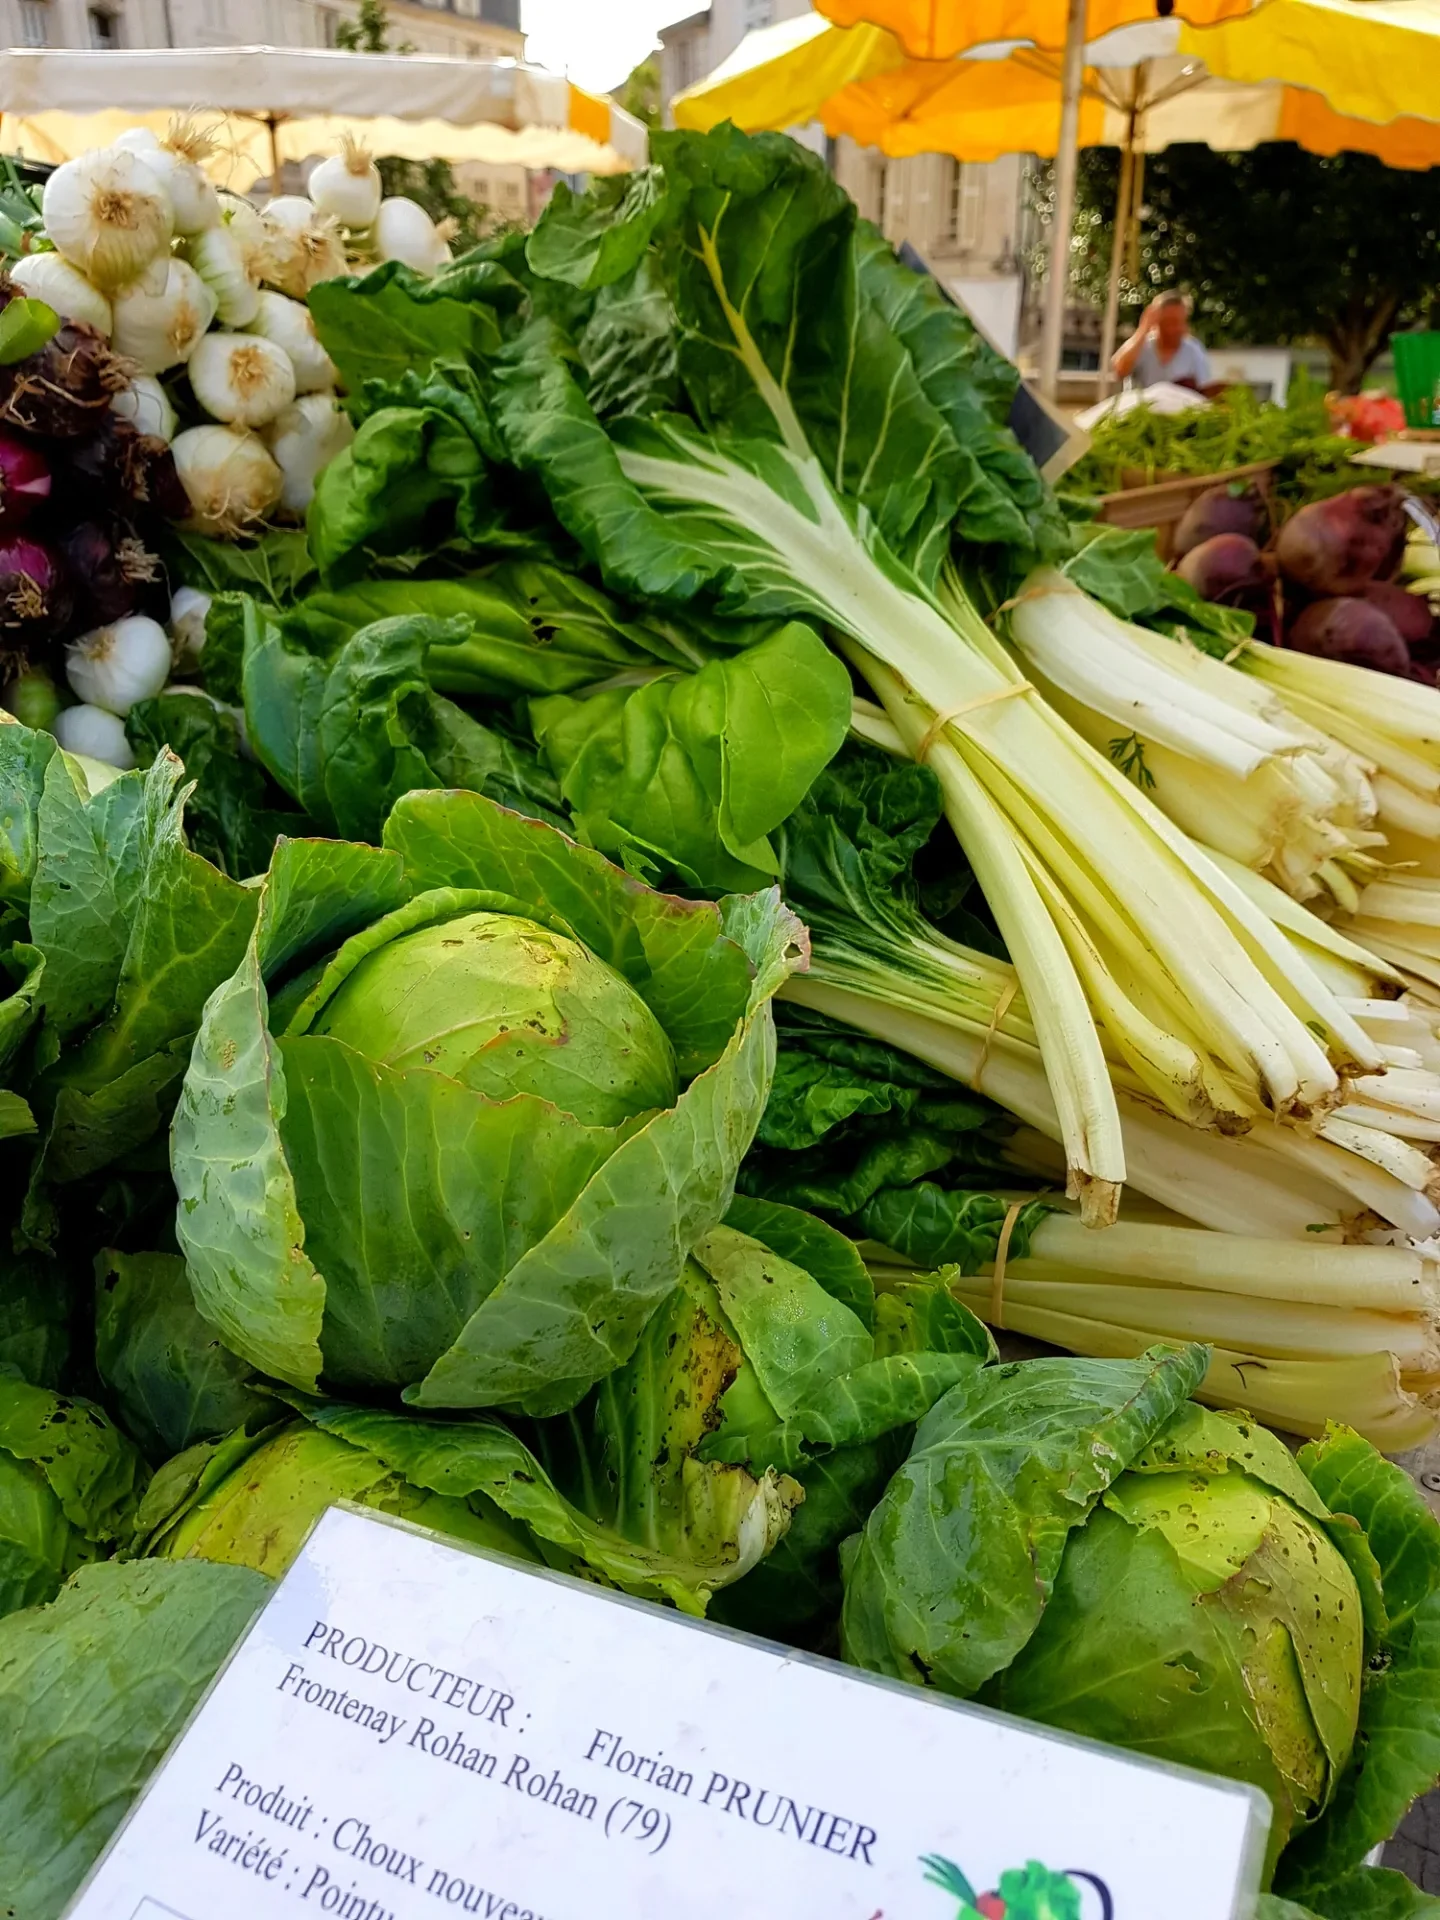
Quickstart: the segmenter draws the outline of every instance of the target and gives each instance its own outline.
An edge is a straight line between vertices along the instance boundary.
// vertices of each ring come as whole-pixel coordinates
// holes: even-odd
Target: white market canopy
[[[191,114],[216,140],[217,152],[208,169],[218,182],[241,192],[284,162],[337,151],[342,134],[352,133],[377,154],[610,175],[646,164],[645,126],[621,108],[547,71],[510,60],[465,60],[310,49],[248,46],[117,50],[0,50],[0,150],[54,163],[113,140],[125,127],[143,123],[162,135],[175,113]]]

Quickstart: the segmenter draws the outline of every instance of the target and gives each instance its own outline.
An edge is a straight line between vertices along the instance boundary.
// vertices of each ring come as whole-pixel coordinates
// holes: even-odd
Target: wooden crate
[[[1128,486],[1122,491],[1102,496],[1098,504],[1097,519],[1125,529],[1154,528],[1158,552],[1163,560],[1170,560],[1176,526],[1194,500],[1213,487],[1245,482],[1253,484],[1264,498],[1270,495],[1278,461],[1260,462],[1209,475],[1169,475],[1154,483]],[[1135,469],[1137,481],[1143,478],[1143,470]]]

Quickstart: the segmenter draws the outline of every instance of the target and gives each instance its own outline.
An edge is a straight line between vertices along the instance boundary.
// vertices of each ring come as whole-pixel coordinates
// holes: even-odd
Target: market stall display
[[[66,728],[0,721],[0,1145],[10,1173],[0,1284],[0,1556],[0,1877],[27,1920],[56,1916],[246,1615],[317,1513],[339,1495],[533,1563],[1262,1786],[1274,1806],[1267,1920],[1352,1920],[1394,1890],[1362,1863],[1439,1771],[1440,1520],[1383,1454],[1425,1441],[1440,1414],[1440,1001],[1406,926],[1379,943],[1398,842],[1440,843],[1440,692],[1253,638],[1246,611],[1206,600],[1139,537],[1072,525],[1006,426],[1015,377],[931,283],[902,266],[803,148],[730,130],[657,137],[658,170],[557,195],[533,234],[504,234],[454,262],[355,262],[284,294],[314,332],[232,331],[332,370],[305,395],[342,408],[353,438],[309,454],[310,498],[190,515],[164,542],[170,636],[129,630],[69,663],[74,694],[121,722],[134,769],[77,758]],[[1366,586],[1405,538],[1389,494],[1336,541],[1289,522],[1315,589]],[[316,173],[309,204],[255,214],[269,237],[334,238],[314,211],[379,216],[365,166],[343,152]],[[255,383],[207,322],[186,359],[187,407]],[[1198,512],[1185,540],[1246,539],[1240,497]],[[130,1635],[168,1685],[135,1701],[116,1650]],[[1001,1363],[990,1328],[1048,1342],[1053,1357]],[[1121,1670],[1143,1640],[1171,1712]],[[125,264],[169,278],[194,236]],[[47,1711],[74,1731],[74,1765],[49,1742]],[[240,413],[190,432],[261,435]],[[113,1745],[120,1785],[90,1786]]]

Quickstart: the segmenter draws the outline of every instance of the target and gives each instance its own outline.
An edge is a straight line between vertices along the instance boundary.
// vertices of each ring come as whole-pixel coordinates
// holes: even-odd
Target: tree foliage
[[[1146,160],[1139,280],[1123,288],[1124,305],[1133,315],[1157,290],[1181,285],[1195,297],[1196,332],[1208,340],[1240,339],[1287,344],[1319,339],[1330,352],[1332,386],[1354,392],[1392,332],[1426,320],[1440,282],[1440,169],[1418,172],[1389,169],[1371,156],[1347,153],[1331,157],[1312,156],[1291,143],[1267,143],[1247,153],[1217,153],[1205,146],[1181,145]],[[1108,273],[1119,167],[1119,153],[1101,150],[1082,156],[1074,272],[1078,292],[1102,305]]]
[[[661,90],[660,55],[657,49],[636,65],[612,96],[620,106],[652,130],[661,126]]]

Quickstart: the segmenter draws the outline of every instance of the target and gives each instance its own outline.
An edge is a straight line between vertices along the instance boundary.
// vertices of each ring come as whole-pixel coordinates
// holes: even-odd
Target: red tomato
[[[990,1892],[978,1895],[977,1910],[986,1920],[1004,1920],[1005,1912],[1005,1904],[997,1893]]]

